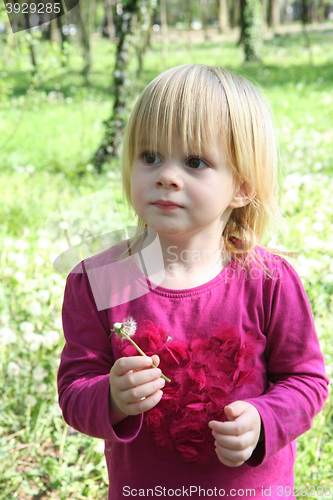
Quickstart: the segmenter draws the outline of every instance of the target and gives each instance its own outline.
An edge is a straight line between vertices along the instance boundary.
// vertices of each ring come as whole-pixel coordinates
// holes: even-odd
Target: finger
[[[235,467],[239,466],[249,459],[253,451],[251,447],[239,451],[222,448],[216,445],[216,453],[220,461],[226,465]]]
[[[214,435],[220,434],[234,436],[238,436],[245,433],[249,430],[248,425],[247,419],[240,420],[240,417],[234,421],[223,422],[215,421],[210,421],[208,425],[212,429]]]
[[[112,370],[115,375],[120,377],[126,373],[131,370],[142,370],[151,366],[153,360],[149,357],[143,356],[135,356],[131,357],[123,357],[118,359],[113,365]]]
[[[145,369],[138,371],[130,371],[126,373],[122,376],[117,378],[117,386],[119,390],[123,391],[146,384],[152,381],[161,379],[161,370],[158,368],[148,368],[150,369]]]
[[[159,378],[147,383],[137,386],[132,387],[124,391],[120,392],[119,396],[124,403],[130,404],[139,401],[152,395],[157,391],[162,389],[165,384],[165,379]]]
[[[249,406],[252,406],[250,404],[243,401],[234,401],[234,402],[224,407],[224,411],[229,421],[232,421],[239,417]]]
[[[238,467],[242,465],[245,461],[245,460],[240,459],[233,457],[231,459],[227,457],[218,449],[216,449],[216,454],[220,462],[229,467]]]
[[[149,410],[158,404],[161,399],[163,395],[163,391],[159,390],[154,393],[143,399],[125,406],[126,410],[126,414],[131,415],[136,415],[145,412]]]
[[[216,445],[221,448],[225,448],[230,450],[241,451],[246,449],[250,447],[253,443],[253,434],[250,432],[240,436],[231,436],[219,434],[215,434],[213,431],[213,437],[214,435]]]

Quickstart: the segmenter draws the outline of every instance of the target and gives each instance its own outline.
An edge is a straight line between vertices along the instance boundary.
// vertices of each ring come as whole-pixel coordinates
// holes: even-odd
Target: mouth
[[[180,205],[176,204],[173,202],[165,200],[158,200],[154,202],[151,204],[162,210],[174,210],[179,208],[183,208]]]

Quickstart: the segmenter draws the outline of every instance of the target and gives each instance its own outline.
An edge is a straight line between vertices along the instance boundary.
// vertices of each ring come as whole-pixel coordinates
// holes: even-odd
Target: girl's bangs
[[[183,68],[174,71],[169,71],[154,80],[143,93],[134,111],[135,118],[132,123],[133,152],[135,157],[145,150],[158,152],[161,143],[169,154],[171,154],[175,144],[180,144],[185,154],[201,154],[212,147],[221,146],[221,138],[226,135],[222,133],[223,124],[222,119],[227,107],[222,87],[213,73],[207,82],[207,74],[203,75],[199,68]],[[215,87],[214,92],[211,85]]]

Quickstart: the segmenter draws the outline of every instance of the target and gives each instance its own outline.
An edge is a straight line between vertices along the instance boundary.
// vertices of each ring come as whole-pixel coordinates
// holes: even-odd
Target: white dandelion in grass
[[[135,334],[137,325],[135,320],[131,317],[122,323],[118,322],[114,323],[113,328],[110,333],[114,332],[115,335],[123,340],[125,339],[131,343],[138,351],[142,356],[147,356],[141,349],[134,341],[131,337]],[[161,376],[167,383],[172,381],[162,373]],[[153,362],[151,365],[152,368],[156,368]]]
[[[20,375],[21,369],[19,365],[17,363],[13,362],[9,362],[7,366],[7,374],[10,379],[18,378]]]
[[[25,405],[30,408],[34,407],[37,403],[37,399],[32,395],[27,395],[25,399],[24,400]]]

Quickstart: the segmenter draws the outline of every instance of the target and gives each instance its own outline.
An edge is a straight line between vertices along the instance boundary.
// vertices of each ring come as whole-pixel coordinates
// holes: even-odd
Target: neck
[[[212,234],[205,237],[202,233],[196,237],[184,239],[180,236],[170,238],[164,235],[158,235],[158,241],[160,253],[159,266],[156,267],[156,272],[149,276],[150,280],[163,286],[169,288],[190,288],[207,282],[217,276],[230,260],[226,254],[222,237],[218,236],[214,238]]]
[[[194,270],[205,269],[214,265],[224,259],[223,245],[221,243],[218,245],[213,245],[211,241],[206,244],[196,245],[197,244],[183,245],[178,242],[173,241],[166,244],[161,242],[164,264],[165,269],[178,269],[181,271],[190,273]]]

